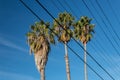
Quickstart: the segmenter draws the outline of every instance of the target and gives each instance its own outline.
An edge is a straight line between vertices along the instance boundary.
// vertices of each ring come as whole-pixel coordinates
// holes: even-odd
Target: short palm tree
[[[76,22],[75,22],[73,26],[74,26],[74,32],[75,38],[81,41],[84,46],[84,63],[85,61],[84,66],[84,70],[85,80],[88,80],[87,69],[87,64],[86,66],[87,60],[86,47],[87,42],[89,42],[90,41],[92,37],[92,33],[94,33],[94,24],[89,24],[91,23],[91,19],[86,16],[82,16],[80,20]]]
[[[45,68],[48,58],[48,54],[50,50],[50,43],[54,43],[54,39],[52,34],[51,33],[48,28],[49,27],[49,23],[46,23],[42,21],[38,22],[31,26],[31,28],[30,32],[27,33],[27,40],[30,47],[30,53],[34,53],[35,61],[37,68],[40,72],[41,74],[41,80],[45,80]]]
[[[58,40],[59,42],[63,42],[65,47],[65,59],[66,65],[67,79],[70,80],[70,73],[69,62],[68,55],[67,44],[70,40],[72,36],[72,30],[71,29],[74,18],[72,15],[66,12],[62,12],[64,13],[60,13],[58,16],[58,19],[57,17],[55,21],[54,19],[53,26],[53,31],[56,32],[54,33],[58,35]]]

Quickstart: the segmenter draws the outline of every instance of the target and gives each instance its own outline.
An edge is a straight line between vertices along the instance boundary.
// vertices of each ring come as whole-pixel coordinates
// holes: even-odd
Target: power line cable
[[[71,11],[72,12],[73,12],[68,4],[67,4]],[[93,46],[92,47],[95,49]],[[65,3],[67,3],[66,1]]]
[[[101,15],[99,13],[98,11],[92,2],[92,1],[90,1],[90,4],[93,4],[92,6],[93,6],[94,9],[94,8],[98,15],[100,16],[101,19],[101,18],[104,24],[106,23],[104,21]],[[98,45],[101,46],[102,49],[105,51],[104,48],[102,47],[101,44]],[[112,37],[115,40],[116,43],[116,41],[114,37]],[[107,26],[106,27],[107,27]],[[98,42],[98,41],[97,41]],[[116,44],[117,44],[117,43]],[[119,45],[118,46],[119,46]],[[112,59],[112,58],[111,58]],[[117,66],[118,66],[118,65]]]
[[[90,13],[93,17],[94,19],[95,17],[95,21],[101,26],[98,22],[97,20],[90,9],[89,8],[84,0],[82,0],[82,1],[86,7],[89,11]],[[111,41],[104,31],[102,27],[100,27],[104,33],[107,38],[112,44],[113,45],[112,41]],[[110,72],[106,71],[107,73],[111,78],[111,79],[116,80],[108,73]],[[115,46],[114,48],[116,49]],[[119,53],[118,55],[120,56]]]
[[[94,44],[90,46],[94,49],[95,49],[93,45],[96,45]],[[110,61],[108,57],[108,54],[107,56],[105,55],[109,61]],[[76,6],[79,10],[80,11],[79,7],[77,6]],[[103,51],[103,53],[105,53],[105,49]],[[98,45],[98,47],[100,43],[97,43]],[[76,5],[74,1],[73,1],[75,5]],[[100,38],[100,35],[99,38],[101,39],[103,38]],[[99,47],[102,47],[103,50],[103,47],[102,46]],[[101,57],[103,57],[102,55]],[[102,53],[102,50],[101,51]]]
[[[70,6],[68,4],[67,6],[70,8]],[[71,11],[72,13],[74,12],[72,11]]]
[[[58,10],[61,11],[61,10],[56,4],[53,0],[51,0],[53,4],[54,5],[55,5]]]
[[[62,7],[62,8],[66,10],[67,13],[68,11],[67,10],[59,0],[57,0],[58,2]]]
[[[75,8],[78,8],[80,13],[83,15],[82,11],[80,9],[76,3],[75,4],[74,0],[71,1],[76,5],[73,5],[77,7]]]
[[[120,21],[118,17],[113,8],[109,0],[107,0],[108,5],[109,5],[111,10],[113,13],[115,18],[118,22],[119,26],[120,25]],[[119,39],[120,41],[120,38]]]
[[[68,1],[64,0],[69,9],[70,9],[71,13],[73,13],[74,12],[70,6],[67,2]],[[79,18],[75,13],[74,13],[77,19],[78,18]]]
[[[93,17],[94,19],[95,17],[95,20],[98,24],[100,27],[100,28],[103,32],[105,36],[111,44],[112,46],[115,50],[118,55],[119,56],[120,56],[119,52],[114,45],[112,41],[107,35],[104,30],[98,22],[97,20],[90,9],[87,5],[85,1],[83,0],[82,0],[86,7],[89,11],[90,13]]]
[[[108,38],[108,40],[109,40],[115,50],[117,50],[116,52],[117,52],[118,55],[119,55],[119,51],[115,47],[111,40],[109,39],[108,36],[105,34],[105,30],[104,33],[106,37]],[[120,66],[117,64],[118,67]],[[93,13],[91,12],[91,14]],[[94,10],[97,11],[97,10]],[[97,13],[98,14],[98,12]],[[117,71],[119,71],[117,70]],[[88,7],[89,8],[89,7]],[[89,10],[90,10],[90,9]],[[93,15],[94,16],[94,15]],[[96,20],[97,21],[97,20]],[[100,24],[99,25],[100,25]],[[102,29],[103,30],[103,29]],[[112,58],[111,58],[112,59]]]
[[[80,60],[81,60],[86,64],[88,65],[88,66],[97,76],[103,80],[104,80],[92,67],[91,66],[84,62],[84,60],[76,53]],[[28,6],[25,6],[26,4],[21,0],[20,1],[27,9],[28,9],[33,12]],[[72,48],[67,45],[69,49],[73,52],[74,52],[75,55],[75,52]],[[34,13],[31,14],[35,15],[37,17]],[[41,18],[37,18],[40,19],[41,21]]]
[[[115,61],[112,56],[109,55],[109,54],[104,54],[107,53],[106,50],[102,46],[101,44],[98,44],[98,40],[97,39],[95,39],[97,43],[97,44],[93,42],[94,45],[95,45],[95,47],[97,47],[98,50],[97,51],[100,50],[101,53],[103,53],[103,55],[101,55],[104,58],[106,59],[104,61],[106,61],[106,63],[111,64],[111,65],[109,65],[109,68],[111,65],[115,65],[115,64],[113,64],[113,61]],[[120,68],[120,66],[117,63],[116,66]],[[115,69],[114,71],[120,71]],[[98,45],[97,44],[98,44]],[[98,48],[99,48],[99,49]],[[100,49],[101,48],[101,49]],[[98,54],[99,55],[99,54]]]
[[[97,76],[103,80],[105,80],[101,77],[102,76],[98,74],[93,68],[80,57],[72,48],[68,46],[68,47],[77,57],[89,67]]]
[[[92,45],[90,46],[94,49],[95,49]],[[68,7],[70,8],[69,4]],[[72,11],[71,11],[72,13],[74,12]],[[104,56],[100,56],[102,57]],[[103,58],[103,59],[104,59],[105,58]],[[107,57],[107,59],[108,59],[108,58]],[[106,60],[105,59],[105,61],[106,61]]]
[[[28,7],[22,0],[21,0],[20,1],[28,10],[40,20],[42,20],[39,16]]]
[[[106,24],[104,20],[101,15],[100,15],[98,11],[94,5],[92,5],[95,10],[100,17],[105,26],[109,32],[110,33],[111,33],[108,26]],[[110,39],[110,41],[111,43],[119,56],[120,56],[120,54],[116,47],[114,45]],[[111,35],[114,41],[117,45],[120,49],[120,47],[119,44],[118,44],[113,35],[112,33]],[[106,34],[104,30],[105,36]],[[91,4],[93,3],[91,2],[90,0]]]
[[[96,59],[92,56],[91,56],[89,52],[88,54],[88,51],[85,52],[95,61],[97,65],[101,68],[108,74],[111,79],[116,80],[111,76],[113,75],[109,75],[111,74],[104,68],[103,67],[102,65],[98,63]],[[40,0],[36,0],[37,3],[50,15],[58,24],[62,27],[58,21],[56,20],[55,19],[49,11],[38,1]],[[84,50],[86,50],[82,47],[84,46],[82,46],[73,38],[72,39]]]
[[[99,3],[98,0],[95,0],[98,6],[106,19],[110,25],[110,26],[114,33],[117,37],[120,41],[120,38],[113,27],[110,21],[106,15],[103,9]]]
[[[91,44],[91,46],[95,51],[95,49]],[[54,2],[53,4],[55,4]],[[57,6],[56,5],[56,7],[57,7]],[[102,55],[102,57],[103,57],[103,56]],[[105,61],[106,61],[106,60],[105,59]]]
[[[105,32],[102,27],[101,28],[103,31],[105,35],[112,45],[115,50],[117,50],[114,45]],[[87,5],[85,2],[86,6],[91,13],[91,15],[95,18],[91,11]],[[97,19],[95,19],[97,23],[101,26],[98,22]],[[119,56],[120,56],[118,51],[116,51]],[[94,10],[96,11],[98,10]],[[99,12],[97,12],[97,13],[98,13]]]
[[[115,30],[113,29],[115,28],[112,28],[112,24],[111,23],[105,14],[102,8],[98,2],[98,5],[103,13],[105,18],[106,18],[109,23],[115,35],[118,36],[119,41],[120,39],[118,35],[115,34],[117,34]],[[104,23],[107,28],[107,29],[109,32],[110,33],[111,33],[108,26],[106,25],[104,20],[97,10],[93,4],[94,9],[96,10],[98,14],[101,18],[103,23]],[[112,33],[111,36],[116,44],[117,44],[117,45],[120,49],[120,46],[116,40],[115,39]],[[118,50],[117,52],[120,54]],[[91,0],[90,2],[92,3]]]

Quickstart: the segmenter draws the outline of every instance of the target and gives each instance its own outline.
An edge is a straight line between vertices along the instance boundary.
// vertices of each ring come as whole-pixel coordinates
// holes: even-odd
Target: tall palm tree
[[[85,80],[88,80],[87,65],[85,64],[87,63],[87,59],[86,48],[86,44],[90,41],[92,37],[92,33],[94,33],[94,24],[91,24],[91,20],[93,19],[91,19],[86,16],[82,16],[79,21],[75,22],[73,26],[74,26],[74,32],[75,38],[81,41],[84,47],[84,63],[85,61],[84,66],[84,73],[85,77],[84,75]]]
[[[69,62],[68,55],[67,44],[70,40],[72,36],[72,30],[71,29],[74,18],[72,15],[66,12],[62,12],[64,13],[60,13],[58,16],[58,19],[57,17],[55,21],[54,19],[53,26],[53,31],[57,34],[59,38],[58,39],[59,42],[63,42],[65,47],[65,58],[66,66],[67,80],[70,80],[70,73]]]
[[[54,43],[54,39],[52,34],[51,33],[48,28],[49,27],[49,23],[46,23],[42,21],[38,22],[31,26],[31,28],[30,32],[27,33],[27,40],[30,47],[30,53],[34,53],[35,60],[36,66],[38,70],[39,72],[40,70],[41,76],[41,80],[45,80],[45,68],[48,58],[48,54],[50,50],[50,43]]]

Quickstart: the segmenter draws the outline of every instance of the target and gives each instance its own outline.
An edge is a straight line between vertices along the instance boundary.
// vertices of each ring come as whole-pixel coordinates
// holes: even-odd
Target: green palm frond
[[[58,40],[61,42],[68,42],[71,38],[73,34],[71,30],[72,24],[74,20],[74,17],[70,14],[66,12],[62,12],[64,13],[59,13],[59,15],[57,19],[56,17],[57,23],[55,20],[53,23],[53,28],[52,28],[57,35],[59,36]],[[59,26],[59,24],[60,24],[60,25]]]
[[[53,43],[54,44],[55,43],[54,39],[54,35],[50,35],[52,34],[49,29],[50,24],[48,22],[46,23],[43,21],[39,21],[41,22],[36,22],[35,24],[31,26],[30,33],[29,31],[26,35],[27,37],[27,41],[30,47],[30,52],[35,53],[41,49],[42,49],[42,48],[44,41],[47,43],[47,46],[50,46],[49,43]],[[48,49],[50,49],[49,47]]]
[[[74,28],[74,36],[78,41],[78,39],[83,43],[84,42],[88,43],[87,42],[91,40],[92,36],[92,33],[94,33],[94,29],[95,25],[93,24],[91,24],[91,20],[93,19],[86,17],[88,16],[82,16],[79,21],[78,21],[73,24]]]

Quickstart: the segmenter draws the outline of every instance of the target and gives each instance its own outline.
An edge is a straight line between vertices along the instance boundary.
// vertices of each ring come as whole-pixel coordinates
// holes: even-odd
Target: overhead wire
[[[110,61],[110,59],[108,58],[108,55],[104,55],[107,58],[107,60],[105,60],[107,62],[109,60]],[[95,49],[93,46],[91,46],[93,49]],[[105,53],[105,50],[102,51]],[[103,56],[100,56],[100,57],[103,57]],[[70,6],[68,6],[70,8]],[[73,14],[73,11],[72,11]],[[101,39],[103,39],[101,38]],[[102,48],[103,49],[103,47]],[[118,65],[117,65],[119,67]],[[111,57],[111,56],[110,57]],[[112,59],[112,58],[111,58]],[[112,63],[112,62],[111,63]]]
[[[100,46],[94,43],[92,43],[96,46],[94,47],[96,49],[95,47],[98,47],[96,48],[99,49],[95,51],[99,53],[96,54],[104,59],[103,60],[105,63],[109,68],[113,66],[114,65],[115,65],[120,68],[120,66],[117,64],[115,64],[112,62],[116,60],[112,59],[114,58],[109,55],[105,53],[107,53],[105,49],[100,45]],[[117,69],[112,70],[115,72],[116,72],[120,71]],[[100,52],[97,51],[100,50]],[[96,38],[96,40],[97,40],[97,39]],[[116,75],[117,75],[117,74],[116,73]]]
[[[83,0],[82,1],[86,7],[89,11],[92,16],[99,25],[100,26],[101,26],[98,22],[97,20],[90,9],[87,5],[85,1]],[[107,35],[102,27],[99,28],[102,30],[106,37],[112,45],[116,52],[116,49],[114,45]],[[110,77],[114,80],[115,80],[112,76]],[[120,56],[118,52],[116,53]]]
[[[96,51],[94,46],[92,46],[96,44],[91,45],[92,44],[90,44],[93,49]],[[103,56],[99,54],[98,53],[99,57],[103,57],[105,56]],[[109,60],[107,56],[105,55],[108,60]],[[79,10],[80,12],[80,9],[76,6]],[[72,2],[76,3],[74,1]],[[69,6],[68,6],[69,8],[71,7]],[[105,53],[104,50],[103,52]],[[107,62],[106,59],[105,61]],[[75,4],[75,5],[76,5],[77,4]],[[72,10],[72,12],[73,12],[73,11]],[[101,37],[101,39],[102,39],[102,38]],[[104,59],[105,59],[106,58],[104,58]]]
[[[73,1],[75,0],[72,0],[73,4],[75,4],[74,6],[79,10],[80,14],[84,15],[83,14],[82,12],[76,3]]]
[[[70,6],[67,2],[68,1],[64,0],[69,9],[70,9],[71,13],[73,13],[74,12]],[[78,20],[78,18],[79,18],[76,14],[75,12],[74,14]]]
[[[97,76],[103,80],[104,80],[92,67],[88,64],[84,62],[84,61],[72,48],[67,45],[70,50],[76,55],[77,55],[78,58],[83,62],[88,65],[88,66]],[[19,1],[29,10],[31,10],[29,11],[39,19],[39,20],[43,20],[42,19],[37,17],[40,17],[35,15],[37,14],[36,13],[32,13],[34,12],[21,0]],[[50,28],[50,30],[51,30],[51,29]]]
[[[68,47],[77,57],[89,67],[97,76],[103,80],[105,80],[100,76],[102,75],[100,75],[89,65],[87,64],[89,63],[87,63],[75,52],[72,48],[68,46]]]
[[[103,32],[105,36],[111,44],[112,46],[115,50],[118,56],[120,56],[119,51],[117,49],[114,45],[112,41],[105,32],[103,28],[101,27],[101,23],[100,25],[95,17],[90,9],[84,0],[82,0],[86,7],[89,11],[91,15],[92,15],[96,22],[97,24],[98,22],[98,24],[100,27],[100,28]]]
[[[111,28],[118,39],[120,40],[120,38],[113,27],[113,26],[110,21],[106,14],[105,13],[103,9],[98,1],[99,0],[95,0],[98,6],[106,19],[110,25]],[[118,44],[118,43],[117,42],[117,44]]]
[[[28,10],[40,20],[43,20],[33,11],[31,11],[33,10],[26,5],[22,0],[21,0],[20,1]]]
[[[92,5],[95,10],[102,20],[105,25],[106,25],[102,18],[102,17],[99,13],[95,6],[93,5],[95,4]],[[117,54],[119,55],[119,52],[115,47],[110,39],[109,38],[109,42],[110,40],[115,50],[117,50]],[[116,65],[118,67],[120,67],[117,63]],[[109,56],[112,60],[113,60],[111,56]],[[92,4],[91,0],[90,3]],[[105,35],[107,36],[106,33]],[[115,39],[114,37],[113,39]],[[118,71],[117,69],[116,71]],[[100,46],[101,46],[101,45],[100,44]],[[102,46],[102,48],[103,48],[103,47]]]
[[[67,13],[68,11],[59,0],[57,0],[58,2],[62,7],[62,8],[66,10]]]
[[[93,5],[92,5],[95,10],[102,20],[103,23],[105,24],[105,23],[102,17],[99,13],[97,9],[96,8],[92,2],[93,1],[89,1],[91,5],[92,3]],[[103,48],[101,44],[98,45],[101,46],[102,49],[106,52],[104,48]],[[108,57],[111,57],[112,61],[113,60],[111,56]],[[118,64],[116,65],[119,67],[120,67]],[[97,42],[99,43],[98,39]],[[113,38],[114,40],[116,39],[114,38]],[[106,25],[106,27],[107,27],[107,26]],[[105,55],[105,54],[104,53],[104,55]],[[107,56],[108,56],[108,55],[107,54]]]
[[[69,5],[68,7],[71,9],[71,7]],[[72,14],[74,11],[71,10]],[[95,48],[93,46],[90,47]],[[66,3],[68,2],[64,2]],[[68,5],[69,4],[67,4],[67,5]],[[102,39],[102,38],[101,37],[101,39]],[[90,43],[90,45],[91,45],[91,44]]]
[[[71,12],[73,13],[75,11],[71,10],[71,8],[68,4],[66,0],[65,2],[68,7],[69,7]],[[91,46],[91,47],[95,48],[92,46]],[[75,3],[75,2],[74,1],[74,3]]]
[[[109,0],[107,0],[108,5],[109,5],[112,12],[113,12],[114,16],[120,26],[120,21],[118,17],[111,4]],[[120,37],[119,40],[120,42]]]
[[[95,50],[94,46],[90,44],[93,49]],[[70,10],[72,13],[74,12]],[[68,6],[69,8],[71,7],[69,6]],[[65,3],[67,3],[66,1]],[[97,54],[99,55],[101,54]],[[100,57],[101,57],[100,55],[99,58]],[[56,8],[56,5],[55,6]],[[102,56],[102,57],[103,57],[104,56]]]
[[[114,45],[107,35],[102,27],[99,28],[103,31],[103,32],[107,39],[108,39],[112,46],[115,50],[116,51],[118,56],[120,56],[119,52],[118,51],[115,47]],[[93,17],[94,19],[95,17],[95,21],[100,25],[98,26],[101,26],[98,22],[97,20],[90,9],[87,5],[85,1],[83,0],[82,0],[86,7],[88,9],[90,13]],[[96,11],[96,10],[95,9],[95,11]],[[97,13],[98,15],[98,12]]]
[[[95,10],[97,13],[102,19],[103,20],[102,16],[100,15],[98,11],[94,5],[92,5]],[[92,4],[93,4],[92,1],[88,1]],[[116,42],[116,44],[117,44],[117,43]]]
[[[112,76],[102,65],[98,63],[96,59],[89,53],[87,52],[89,51],[87,51],[82,47],[84,46],[81,46],[73,37],[72,39],[85,51],[86,51],[87,55],[88,55],[92,58],[90,59],[93,59],[98,66],[104,71],[105,71],[106,75],[107,73],[108,75],[111,79],[115,80]],[[37,3],[50,15],[59,25],[63,28],[60,23],[56,20],[55,19],[51,13],[38,1],[40,0],[36,0]]]
[[[78,10],[79,9],[80,13],[81,13],[80,9],[79,8],[77,5],[77,4],[74,3],[76,2],[72,1],[75,5],[73,6],[76,6]],[[99,47],[102,47],[102,51],[105,53],[106,52],[105,49],[101,46]],[[97,41],[98,46],[102,44],[101,43]],[[100,35],[98,33],[99,39],[102,39]],[[94,43],[93,45],[95,45]],[[92,45],[92,47],[93,47],[93,46]]]
[[[58,10],[61,11],[61,10],[56,4],[53,0],[51,0],[53,4],[54,5],[55,5]]]

